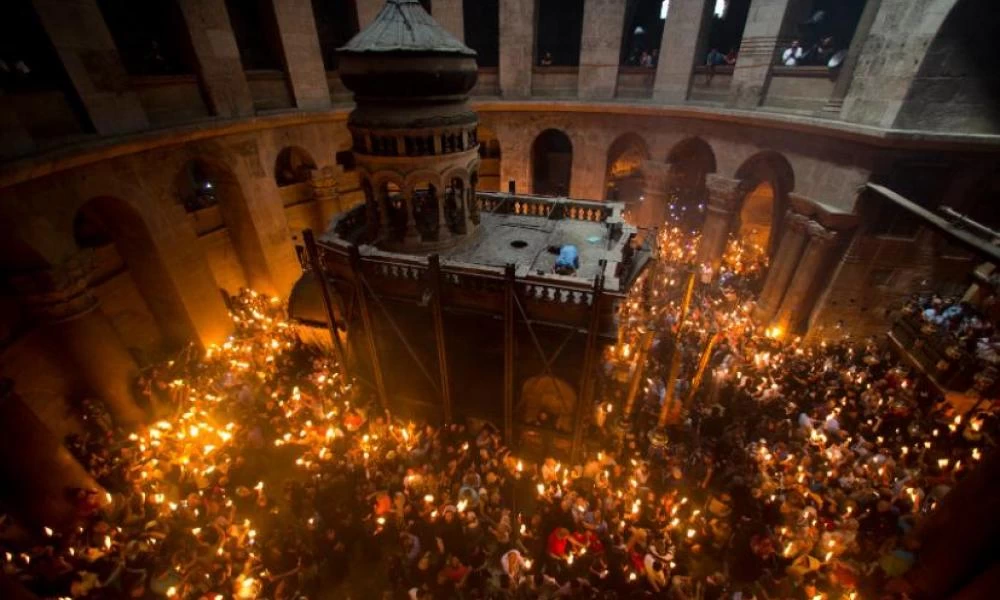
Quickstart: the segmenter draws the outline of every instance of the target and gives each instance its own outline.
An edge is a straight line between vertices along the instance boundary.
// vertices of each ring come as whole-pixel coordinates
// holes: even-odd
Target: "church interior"
[[[1000,579],[995,540],[1000,533],[1000,209],[1000,72],[987,62],[1000,27],[1000,10],[983,0],[8,0],[0,41],[0,598],[18,600],[439,599],[920,600],[993,598]]]

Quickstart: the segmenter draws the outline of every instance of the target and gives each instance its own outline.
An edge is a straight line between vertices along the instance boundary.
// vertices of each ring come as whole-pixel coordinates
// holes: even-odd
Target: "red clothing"
[[[547,549],[548,553],[558,557],[562,557],[566,556],[566,548],[568,543],[568,536],[565,538],[560,538],[558,534],[560,529],[556,529],[549,535],[547,543]]]

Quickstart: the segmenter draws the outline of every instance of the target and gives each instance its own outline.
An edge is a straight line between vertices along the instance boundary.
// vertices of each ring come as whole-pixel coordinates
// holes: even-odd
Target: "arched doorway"
[[[272,293],[274,288],[269,267],[250,210],[249,204],[233,171],[223,163],[201,159],[196,159],[188,162],[177,176],[175,185],[178,200],[189,214],[189,218],[209,257],[209,262],[219,287],[234,294],[242,287],[249,286],[264,293]]]
[[[532,190],[533,194],[556,196],[566,196],[569,192],[572,168],[572,144],[568,136],[562,131],[555,129],[547,129],[538,135],[533,143],[531,151],[532,183]]]
[[[309,182],[311,178],[311,173],[318,167],[308,152],[298,147],[287,147],[280,151],[276,158],[274,170],[275,181],[278,188]]]
[[[673,208],[673,218],[683,229],[695,229],[701,226],[704,220],[706,200],[705,180],[707,174],[716,172],[716,159],[713,151],[706,141],[698,137],[692,137],[681,140],[673,147],[667,157],[667,162],[670,166],[670,177],[668,183],[668,196]]]
[[[737,171],[737,178],[742,181],[742,189],[747,190],[740,203],[738,216],[734,223],[733,229],[741,239],[752,246],[756,246],[769,257],[773,255],[780,237],[783,217],[788,205],[788,195],[794,187],[794,174],[786,158],[776,152],[766,151],[757,154],[746,160]]]
[[[648,148],[642,137],[635,133],[630,132],[622,135],[611,144],[608,151],[605,178],[605,199],[630,203],[638,202],[644,193],[644,181],[642,173],[643,163],[651,157]]]

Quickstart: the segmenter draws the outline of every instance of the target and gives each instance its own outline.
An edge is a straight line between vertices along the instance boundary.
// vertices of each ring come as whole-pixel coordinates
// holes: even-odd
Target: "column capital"
[[[733,212],[739,204],[740,197],[746,192],[743,180],[734,179],[713,174],[707,174],[705,179],[705,183],[707,191],[709,208],[719,211],[729,212]]]
[[[838,236],[837,232],[827,228],[815,221],[810,220],[807,228],[808,234],[810,238],[810,242],[825,245],[832,243]]]
[[[97,306],[98,301],[89,288],[89,278],[93,268],[93,257],[91,253],[85,252],[73,256],[61,264],[42,270],[23,272],[11,277],[10,281],[17,293],[21,302],[31,314],[42,321],[51,322],[67,321],[85,314]]]
[[[816,223],[808,217],[800,213],[790,210],[786,212],[784,221],[787,227],[791,230],[799,232],[803,232],[806,231],[810,223]]]

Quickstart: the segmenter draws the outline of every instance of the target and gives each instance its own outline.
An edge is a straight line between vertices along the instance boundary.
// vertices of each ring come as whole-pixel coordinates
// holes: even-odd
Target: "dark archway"
[[[1000,11],[992,0],[959,0],[949,14],[925,54],[917,74],[908,91],[895,126],[900,128],[969,133],[1000,133],[1000,74],[991,61],[982,58],[993,53],[1000,30]]]
[[[246,282],[250,287],[264,291],[273,289],[269,268],[255,226],[248,201],[236,176],[229,167],[218,161],[195,159],[185,165],[176,180],[177,197],[189,212],[195,213],[196,233],[203,236],[225,226],[243,273],[215,273],[218,286],[234,294],[233,282]]]
[[[630,203],[639,201],[643,194],[644,182],[642,171],[643,163],[650,158],[650,153],[644,139],[636,133],[630,132],[618,137],[611,145],[608,150],[605,174],[605,199]]]
[[[670,151],[667,157],[667,162],[670,166],[670,177],[668,193],[671,202],[674,206],[672,212],[683,228],[690,229],[700,227],[704,219],[706,200],[705,180],[707,174],[716,172],[717,168],[714,152],[707,142],[699,137],[689,137],[678,142]]]
[[[280,151],[276,158],[274,170],[275,181],[278,188],[310,181],[312,173],[317,167],[315,162],[308,152],[298,146],[287,147]]]
[[[531,155],[532,181],[532,193],[542,195],[553,195],[566,196],[569,192],[572,168],[572,144],[568,136],[562,131],[555,129],[547,129],[538,135],[532,144]]]
[[[788,206],[788,194],[794,189],[795,181],[791,165],[784,156],[772,151],[765,151],[754,155],[744,162],[737,171],[736,177],[743,181],[743,188],[749,191],[741,200],[739,208],[740,213],[734,228],[742,238],[758,245],[770,256],[774,254],[780,234],[783,218]]]

